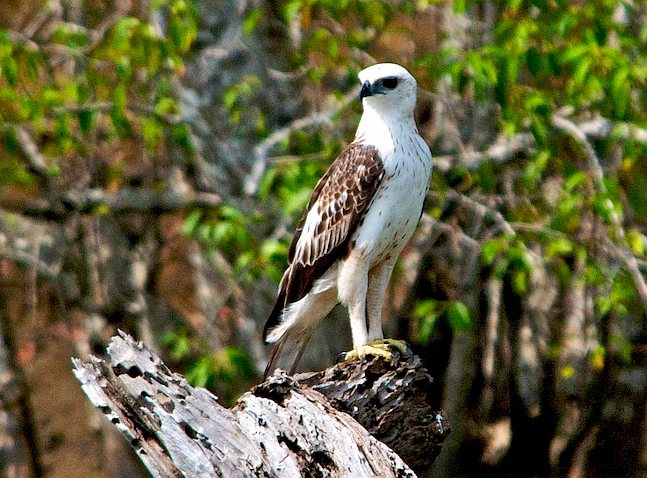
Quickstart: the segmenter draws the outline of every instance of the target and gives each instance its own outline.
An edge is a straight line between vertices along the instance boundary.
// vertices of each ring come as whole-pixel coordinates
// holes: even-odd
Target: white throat
[[[364,110],[355,137],[355,141],[376,146],[379,152],[382,157],[390,156],[393,152],[395,148],[395,137],[402,139],[402,138],[418,134],[416,125],[412,114],[406,115],[397,110],[379,110],[379,111],[365,101],[364,104]]]

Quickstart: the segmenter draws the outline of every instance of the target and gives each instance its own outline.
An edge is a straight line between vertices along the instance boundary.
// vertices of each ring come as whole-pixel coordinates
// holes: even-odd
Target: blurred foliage
[[[192,3],[184,0],[155,0],[150,7],[166,17],[163,32],[157,25],[132,16],[121,17],[103,33],[72,23],[65,23],[56,27],[49,38],[39,41],[0,29],[0,132],[4,138],[0,153],[5,158],[18,157],[17,129],[29,125],[35,134],[39,150],[47,162],[48,174],[56,176],[66,161],[76,154],[85,157],[116,140],[130,141],[153,153],[158,152],[168,137],[190,152],[189,129],[177,119],[178,105],[172,79],[183,72],[184,57],[189,51],[197,33],[196,12]],[[20,163],[3,162],[3,181],[26,185],[29,174]],[[110,180],[118,184],[121,174],[118,165],[114,165]]]
[[[474,325],[474,321],[467,306],[463,303],[459,301],[442,301],[430,298],[421,300],[417,304],[413,313],[419,322],[418,328],[419,340],[422,345],[427,345],[435,328],[440,320],[445,320],[454,332],[472,332]]]
[[[493,111],[481,129],[494,132],[486,139],[444,151],[427,112],[425,133],[435,155],[447,155],[458,159],[446,172],[435,171],[432,180],[433,200],[426,213],[440,221],[448,195],[457,193],[496,210],[508,227],[482,239],[479,267],[496,277],[509,279],[515,294],[524,297],[532,292],[532,274],[538,267],[550,271],[561,285],[576,280],[592,292],[597,326],[611,316],[619,323],[644,316],[633,277],[614,251],[631,252],[644,269],[647,210],[647,142],[633,133],[647,127],[647,23],[638,12],[640,2],[543,0],[499,0],[492,3],[492,26],[473,22],[471,14],[484,7],[483,1],[455,0],[451,13],[464,21],[468,40],[441,38],[433,48],[415,48],[409,56],[384,48],[398,35],[416,39],[416,17],[446,7],[446,2],[426,0],[285,0],[276,2],[251,2],[242,26],[244,38],[276,21],[285,32],[297,32],[294,52],[281,67],[294,70],[294,87],[315,110],[343,97],[357,82],[357,72],[374,61],[400,61],[414,73],[421,88],[421,102],[439,101],[438,94],[460,98],[467,110],[474,105]],[[138,160],[169,164],[168,144],[178,145],[188,159],[195,153],[190,125],[181,118],[176,86],[194,49],[199,17],[192,0],[153,0],[145,18],[124,15],[113,23],[87,26],[64,23],[39,40],[0,29],[0,184],[31,193],[46,178],[77,180],[74,160],[93,164],[100,152],[110,157],[98,186],[112,191],[128,183],[126,169]],[[358,102],[332,118],[333,127],[305,131],[297,127],[271,150],[270,161],[254,198],[213,208],[187,210],[182,233],[198,241],[208,253],[223,255],[233,267],[234,277],[246,286],[262,279],[278,282],[284,270],[291,234],[318,179],[352,137],[361,109]],[[252,378],[255,368],[245,350],[230,346],[214,353],[187,328],[166,334],[163,342],[174,362],[194,385],[208,386],[231,402]],[[224,117],[236,136],[260,144],[271,136],[267,103],[259,101],[266,86],[258,75],[246,72],[237,82],[224,86],[218,96]],[[469,298],[441,297],[422,290],[413,311],[418,342],[426,346],[441,321],[455,333],[474,333],[480,317]],[[462,151],[487,149],[499,132],[508,137],[529,132],[535,144],[528,157],[501,165],[484,162],[474,170],[460,164]],[[591,159],[576,139],[553,125],[557,115],[577,123],[601,116],[610,122],[613,131],[590,140],[604,175],[600,183],[591,169]],[[596,332],[601,343],[588,354],[591,370],[602,371],[610,354],[628,364],[635,354],[632,338],[619,327]],[[43,169],[25,154],[21,133],[27,127],[45,164]],[[561,379],[570,380],[579,371],[567,363],[560,371]],[[155,177],[146,178],[154,187],[165,188]],[[583,264],[581,277],[574,277],[576,263]],[[496,223],[490,210],[485,219]]]
[[[101,33],[102,24],[93,25],[97,30],[69,22],[56,27],[48,38],[31,39],[15,32],[0,30],[0,133],[4,140],[0,146],[0,186],[9,185],[30,191],[39,180],[29,162],[43,158],[46,163],[46,174],[55,179],[64,168],[74,171],[66,179],[80,179],[72,158],[79,158],[89,164],[94,161],[93,155],[125,148],[124,159],[118,154],[106,161],[103,187],[113,190],[127,183],[129,166],[155,158],[161,162],[166,160],[168,141],[181,148],[188,157],[193,153],[190,127],[179,117],[179,105],[175,83],[184,72],[184,63],[190,52],[198,30],[196,6],[191,0],[153,0],[147,15],[151,20],[133,16],[120,16]],[[204,342],[184,332],[166,334],[164,340],[176,365],[184,367],[190,383],[207,387],[225,395],[224,400],[231,403],[255,372],[248,355],[239,348],[228,347],[214,354],[210,353]],[[203,214],[196,210],[187,216],[185,232],[196,234],[200,241],[218,247],[235,245],[239,252],[249,245],[243,218],[233,207],[223,206],[221,210],[210,215],[218,222],[212,227],[196,224]],[[25,154],[20,148],[18,130],[26,127],[33,135],[39,157],[23,161]],[[157,188],[167,187],[153,177],[146,177]],[[106,214],[105,205],[95,209],[95,214]],[[157,14],[163,22],[152,22]],[[233,386],[234,378],[244,379]]]
[[[645,367],[645,306],[637,292],[636,276],[627,259],[634,259],[644,278],[647,225],[647,27],[645,2],[542,0],[496,0],[488,3],[471,0],[287,0],[248,3],[231,58],[219,59],[222,32],[201,30],[200,43],[219,46],[216,52],[196,44],[201,17],[193,0],[154,0],[115,16],[118,2],[96,2],[106,10],[91,12],[90,3],[79,2],[86,24],[80,25],[63,13],[33,35],[0,29],[0,185],[2,198],[64,198],[92,188],[113,192],[127,186],[159,191],[170,188],[168,171],[178,165],[190,186],[201,185],[223,198],[222,205],[181,211],[184,237],[196,240],[203,252],[233,267],[216,273],[239,282],[242,287],[225,295],[215,320],[187,322],[164,334],[162,345],[167,361],[194,385],[208,387],[228,406],[257,379],[259,352],[246,341],[260,331],[248,328],[268,306],[268,291],[283,275],[291,236],[316,183],[353,135],[362,109],[358,101],[336,112],[325,125],[308,123],[308,116],[336,105],[357,85],[357,73],[372,62],[395,61],[407,67],[419,81],[419,129],[446,167],[434,171],[426,213],[481,250],[478,262],[451,256],[442,264],[423,264],[409,298],[394,297],[412,310],[403,311],[397,331],[409,334],[415,348],[429,364],[445,397],[454,384],[443,383],[448,364],[475,342],[467,360],[482,359],[477,349],[486,340],[498,341],[490,384],[478,376],[468,394],[469,402],[486,399],[455,428],[473,430],[479,443],[458,455],[471,466],[488,430],[479,426],[512,416],[514,379],[543,395],[535,405],[531,391],[518,389],[530,423],[554,412],[561,444],[587,429],[602,430],[598,436],[579,436],[583,444],[607,439],[603,421],[614,407],[596,388],[626,387],[632,379],[620,376],[632,367]],[[178,92],[187,65],[196,54],[208,64],[228,68],[226,84],[215,84],[212,103],[195,115],[216,112],[220,133],[194,144],[193,118],[184,118]],[[522,307],[545,307],[532,330],[536,356],[514,358],[510,320],[502,311],[495,339],[488,336],[484,288],[496,282]],[[499,138],[532,137],[533,147],[501,162],[482,160],[475,168],[469,164],[470,153],[488,150]],[[580,358],[566,354],[558,333],[574,333],[559,322],[570,312],[567,294],[577,289],[582,313]],[[251,198],[241,187],[255,160],[254,145],[265,148],[267,167]],[[555,123],[557,117],[578,125],[602,118],[609,129],[588,136],[583,140]],[[220,148],[247,154],[239,163],[195,154]],[[125,214],[117,227],[151,230],[146,222]],[[550,304],[528,305],[537,290],[555,292]],[[298,94],[290,108],[270,110],[286,91]],[[202,173],[198,161],[218,171],[206,181],[195,180]],[[152,278],[169,258],[154,257],[149,265]],[[469,290],[455,277],[472,265]],[[268,53],[274,40],[295,50]],[[82,263],[84,253],[65,251],[71,262]],[[110,216],[106,205],[94,207],[90,214]],[[463,341],[461,350],[451,349],[451,334]],[[286,113],[306,115],[297,127]],[[183,304],[160,302],[183,315]],[[288,132],[275,144],[273,136],[283,126]],[[409,293],[397,280],[393,295]],[[177,296],[195,294],[193,282]],[[206,114],[195,122],[214,128]],[[255,54],[268,55],[260,61],[245,63]],[[91,276],[90,267],[78,266],[81,275]],[[508,475],[492,467],[485,475]],[[550,454],[559,454],[560,443],[554,442]],[[207,341],[224,345],[214,351]],[[219,147],[202,149],[209,140]],[[435,116],[441,104],[444,118]]]
[[[585,217],[619,248],[628,247],[638,257],[644,257],[647,202],[640,191],[647,174],[642,159],[647,155],[647,145],[625,133],[633,126],[647,128],[647,27],[614,18],[619,0],[583,2],[514,0],[497,2],[494,34],[462,49],[450,42],[436,51],[421,51],[411,63],[421,86],[432,90],[449,77],[452,90],[467,100],[496,106],[498,129],[508,136],[528,131],[535,139],[535,150],[527,161],[514,168],[513,194],[522,199],[505,207],[505,220],[516,227],[513,235],[503,232],[483,244],[481,266],[491,268],[497,277],[510,276],[515,292],[523,296],[529,292],[531,274],[539,261],[555,270],[564,284],[571,278],[573,260],[578,257],[586,263],[585,284],[596,288],[595,310],[602,317],[612,312],[625,317],[628,310],[641,310],[634,283],[625,271],[599,253],[599,238],[586,233]],[[355,81],[356,74],[366,63],[359,50],[372,54],[381,34],[403,28],[397,23],[398,15],[419,13],[435,2],[405,1],[401,2],[288,0],[279,4],[285,23],[297,22],[303,34],[300,50],[294,54],[293,68],[305,68],[308,82],[321,83],[343,73],[333,83],[338,89],[326,88],[327,94],[339,98]],[[281,205],[280,226],[292,230],[317,180],[352,134],[353,122],[348,128],[311,133],[296,129],[279,147],[280,154],[266,173],[258,193],[262,201]],[[250,281],[264,275],[278,282],[284,268],[290,234],[264,230],[259,242],[248,237],[250,219],[239,213],[234,217],[200,217],[197,212],[190,214],[187,228],[206,245],[225,252]],[[556,113],[587,120],[594,113],[614,121],[615,133],[595,146],[602,154],[619,150],[620,166],[605,165],[604,189],[599,188],[578,143],[553,128],[551,121]],[[463,302],[420,297],[415,310],[421,344],[427,342],[438,320],[446,320],[454,331],[473,331],[472,313]],[[454,168],[445,175],[434,173],[432,188],[441,199],[449,186],[467,195],[484,198],[501,194],[502,182],[488,162],[474,171]],[[257,78],[248,77],[226,91],[223,101],[236,125],[254,90],[260,86]],[[247,13],[246,30],[250,33],[263,21],[260,8]],[[480,2],[454,2],[454,13],[463,15],[480,6]],[[614,216],[627,228],[626,238],[615,237]],[[532,244],[540,244],[540,256],[529,252]],[[548,193],[546,185],[556,182],[558,187]],[[270,133],[259,127],[261,137]],[[438,210],[429,213],[438,218]]]
[[[208,388],[218,396],[221,403],[226,406],[233,406],[239,396],[251,386],[256,379],[256,368],[248,353],[239,347],[235,346],[227,346],[217,351],[211,351],[206,341],[192,334],[186,327],[164,334],[162,342],[170,359],[168,363],[173,367],[183,370],[187,380],[191,385]]]
[[[411,63],[422,87],[434,90],[442,79],[451,79],[451,88],[467,100],[495,104],[499,129],[509,135],[529,130],[537,143],[534,154],[515,172],[514,195],[528,199],[506,209],[505,220],[522,225],[515,236],[501,235],[483,244],[482,263],[498,275],[511,274],[516,292],[526,294],[533,263],[526,244],[540,242],[543,262],[564,266],[574,257],[583,257],[588,267],[583,280],[600,290],[595,306],[602,316],[612,311],[622,314],[637,307],[635,289],[623,271],[601,260],[592,239],[583,236],[581,217],[591,217],[606,229],[606,237],[640,257],[644,257],[647,208],[643,187],[647,146],[626,133],[632,126],[647,127],[647,25],[615,18],[618,0],[598,0],[587,2],[510,0],[497,2],[494,34],[462,49],[449,41],[436,51],[420,51]],[[151,153],[159,152],[170,139],[191,155],[190,129],[181,119],[172,81],[181,74],[197,32],[197,15],[194,3],[184,0],[156,0],[150,7],[165,16],[163,27],[133,16],[121,17],[99,38],[90,29],[69,23],[54,29],[47,45],[0,30],[0,132],[3,138],[0,182],[26,188],[34,186],[33,172],[20,160],[18,128],[28,124],[33,129],[49,175],[56,178],[66,159],[75,153],[86,157],[101,144],[119,139],[136,143]],[[284,23],[297,22],[304,36],[292,60],[294,68],[305,67],[308,82],[321,83],[344,71],[327,94],[340,98],[366,61],[357,51],[373,54],[381,34],[401,28],[396,21],[403,14],[415,15],[436,2],[417,1],[383,2],[360,0],[288,0],[277,4]],[[228,257],[245,283],[264,276],[279,280],[284,266],[290,235],[264,228],[262,213],[250,214],[227,204],[216,211],[193,210],[187,215],[184,233]],[[350,137],[350,128],[311,133],[296,130],[279,145],[280,154],[264,177],[257,193],[262,202],[280,204],[279,224],[289,231],[298,219],[318,178]],[[551,127],[552,117],[564,111],[573,118],[598,114],[615,122],[614,134],[596,147],[602,152],[619,151],[620,165],[606,167],[603,191],[597,185],[577,144]],[[223,91],[222,103],[239,135],[269,136],[264,113],[254,98],[262,86],[259,78],[249,74]],[[433,188],[441,196],[449,186],[471,195],[487,196],[500,193],[501,183],[486,163],[473,172],[454,168],[447,175],[434,174]],[[437,316],[454,317],[456,329],[467,330],[469,312],[423,298],[419,314],[425,331]],[[251,8],[246,16],[244,31],[250,35],[264,20],[261,8]],[[107,181],[110,188],[120,185],[123,165],[113,164]],[[481,2],[458,1],[453,4],[456,15],[466,15]],[[628,219],[626,237],[614,237],[613,218]],[[549,198],[541,188],[555,177],[560,182],[555,198]],[[254,121],[241,122],[243,114]],[[570,268],[560,267],[567,277]]]

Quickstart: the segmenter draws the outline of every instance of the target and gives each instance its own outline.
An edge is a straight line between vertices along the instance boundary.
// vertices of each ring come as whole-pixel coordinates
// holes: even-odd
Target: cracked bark
[[[431,379],[416,356],[394,364],[378,359],[338,364],[321,372],[300,374],[293,377],[280,371],[243,395],[234,408],[227,409],[219,405],[216,397],[206,390],[192,387],[179,375],[171,372],[154,353],[124,333],[112,338],[107,360],[92,357],[87,363],[74,358],[75,373],[88,397],[125,436],[154,477],[201,476],[251,477],[258,476],[303,477],[416,477],[414,470],[425,470],[433,463],[449,430],[444,413],[431,410],[427,394]]]

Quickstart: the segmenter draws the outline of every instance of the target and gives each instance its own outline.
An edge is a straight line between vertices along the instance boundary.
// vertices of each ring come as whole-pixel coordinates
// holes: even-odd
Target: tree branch
[[[29,171],[30,171],[46,184],[49,180],[50,176],[47,165],[47,161],[41,153],[27,129],[23,127],[16,128],[17,143],[19,151],[27,163]]]
[[[262,177],[267,167],[268,157],[269,151],[274,148],[277,144],[286,139],[295,131],[322,124],[330,123],[333,117],[345,108],[358,97],[359,91],[359,87],[353,89],[338,101],[336,105],[324,111],[314,113],[310,115],[296,120],[286,126],[275,131],[271,134],[254,148],[254,160],[250,174],[246,177],[244,186],[246,194],[251,195],[255,193]]]
[[[490,161],[496,164],[504,163],[511,160],[520,155],[531,155],[535,147],[534,137],[528,133],[520,133],[510,137],[500,135],[491,146],[483,151],[468,151],[453,155],[434,156],[434,168],[444,173],[456,167],[462,167],[472,170],[477,169],[484,161]],[[630,140],[645,144],[647,143],[647,130],[638,127],[629,123],[615,123],[605,118],[599,116],[591,120],[582,122],[577,124],[559,115],[555,114],[552,119],[554,127],[565,132],[569,127],[565,122],[575,125],[577,132],[571,130],[570,135],[575,134],[579,138],[578,143],[583,139],[588,143],[589,139],[604,140],[613,137],[626,140]]]
[[[436,156],[433,158],[434,164],[434,168],[444,173],[457,167],[463,167],[472,170],[477,169],[484,161],[490,161],[496,164],[504,163],[513,159],[521,154],[530,155],[534,150],[534,139],[532,135],[528,133],[523,133],[507,138],[502,135],[486,150],[481,152],[475,151],[469,151],[456,155],[450,155]]]
[[[552,122],[553,126],[569,136],[579,145],[582,150],[593,178],[596,191],[603,194],[607,194],[607,189],[604,183],[604,173],[599,160],[595,151],[581,127],[566,118],[557,115],[553,115]],[[622,245],[620,252],[617,256],[621,259],[634,282],[638,295],[643,307],[645,314],[647,314],[647,284],[640,271],[638,263],[635,257],[626,245],[626,234],[619,216],[611,203],[610,199],[607,199],[611,221],[615,235]]]
[[[173,190],[159,191],[154,189],[124,187],[113,192],[97,188],[80,191],[71,191],[62,197],[53,199],[42,197],[33,198],[21,203],[11,200],[0,201],[0,208],[33,217],[55,219],[61,219],[72,213],[86,213],[97,212],[115,214],[131,212],[141,213],[160,212],[172,212],[186,208],[193,207],[213,208],[222,204],[221,197],[215,193]]]
[[[109,345],[107,361],[92,357],[87,363],[74,358],[74,371],[88,397],[127,438],[154,477],[184,476],[188,478],[210,476],[244,477],[263,476],[299,477],[305,476],[360,477],[415,477],[414,472],[394,451],[369,434],[367,429],[405,454],[418,466],[426,466],[434,460],[449,429],[443,414],[430,409],[427,400],[430,378],[417,358],[393,365],[380,359],[342,363],[322,372],[299,375],[293,378],[280,371],[244,395],[232,410],[218,405],[216,397],[204,389],[190,387],[184,378],[171,372],[154,353],[121,332]]]

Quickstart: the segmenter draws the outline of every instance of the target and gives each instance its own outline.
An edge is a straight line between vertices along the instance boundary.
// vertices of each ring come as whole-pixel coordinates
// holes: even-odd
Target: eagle
[[[317,324],[340,302],[348,309],[352,335],[354,357],[372,354],[385,355],[392,346],[383,338],[382,311],[385,293],[397,259],[419,222],[432,171],[431,151],[418,131],[414,118],[417,88],[416,79],[402,66],[390,63],[382,63],[368,67],[359,73],[363,111],[354,140],[344,149],[317,183],[296,230],[288,252],[288,264],[279,286],[277,300],[264,328],[263,337],[266,343],[275,345],[265,372],[265,378],[278,368],[293,372]]]

